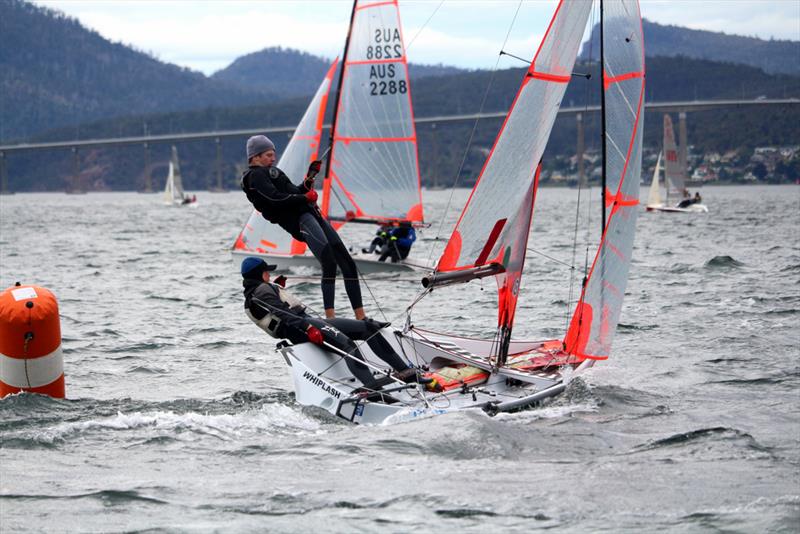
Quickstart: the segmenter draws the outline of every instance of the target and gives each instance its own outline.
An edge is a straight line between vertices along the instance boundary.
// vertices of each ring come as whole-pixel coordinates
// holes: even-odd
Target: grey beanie
[[[275,150],[275,145],[270,139],[263,135],[257,135],[249,138],[246,144],[247,159],[249,159],[268,150]]]

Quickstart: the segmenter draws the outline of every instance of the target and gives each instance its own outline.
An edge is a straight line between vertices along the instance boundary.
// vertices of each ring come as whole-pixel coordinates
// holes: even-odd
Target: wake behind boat
[[[387,368],[365,346],[360,347],[377,376],[385,376],[383,388],[366,391],[347,369],[347,353],[307,343],[279,345],[293,379],[297,402],[318,407],[353,423],[384,423],[478,407],[491,413],[519,409],[563,391],[571,376],[609,357],[612,339],[619,319],[630,264],[637,212],[641,158],[644,85],[644,46],[637,0],[614,1],[601,10],[603,82],[604,137],[609,138],[608,149],[604,143],[602,237],[564,338],[541,341],[518,341],[511,338],[541,168],[541,159],[572,70],[593,1],[573,0],[559,3],[545,37],[525,77],[476,184],[434,272],[423,280],[424,290],[409,307],[405,328],[382,333],[411,364],[428,369],[429,385],[407,384],[392,379]],[[432,290],[493,276],[498,284],[498,326],[491,339],[474,339],[418,328],[411,323],[411,308]],[[354,17],[385,7],[386,3],[366,4]],[[570,230],[564,231],[564,240],[572,239]]]

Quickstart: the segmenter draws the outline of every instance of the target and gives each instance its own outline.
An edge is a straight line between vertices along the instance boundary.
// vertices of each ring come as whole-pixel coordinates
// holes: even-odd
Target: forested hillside
[[[271,47],[238,58],[227,67],[213,74],[212,78],[251,88],[267,91],[280,97],[289,98],[313,94],[333,61],[296,50],[278,47]],[[462,72],[462,69],[439,65],[425,65],[409,64],[409,73],[412,79],[417,79],[430,76],[438,76]]]
[[[681,56],[747,65],[761,69],[769,73],[781,73],[800,76],[800,41],[778,40],[769,40],[687,28],[671,25],[664,25],[644,20],[643,25],[647,54],[651,56],[659,56],[672,57]],[[599,53],[599,25],[593,27],[592,40],[585,42],[580,55],[584,59],[589,59],[590,50],[595,59]],[[770,9],[766,2],[763,9]]]
[[[294,50],[271,48],[241,57],[210,79],[201,74],[157,61],[146,54],[106,40],[66,16],[17,0],[0,1],[0,140],[54,141],[222,130],[253,129],[297,124],[330,61]],[[800,75],[771,74],[752,66],[689,57],[685,55],[647,57],[647,102],[706,99],[800,97]],[[507,111],[525,71],[523,67],[496,71],[467,71],[441,66],[412,66],[411,88],[416,118],[478,112],[486,94],[483,112]],[[756,146],[798,144],[797,129],[800,112],[795,108],[729,109],[689,114],[689,139],[698,151],[752,151]],[[500,119],[419,125],[419,150],[423,183],[446,186],[458,179],[463,186],[474,180],[496,135]],[[165,175],[169,145],[153,144],[146,155],[143,146],[79,150],[80,182],[90,189],[141,190],[148,172],[156,185]],[[11,190],[63,190],[71,178],[74,164],[69,150],[46,153],[19,153],[6,157]],[[179,144],[185,184],[190,188],[205,188],[214,185],[216,148],[211,141]],[[596,62],[578,62],[574,70],[593,74],[590,80],[575,77],[566,92],[564,108],[599,103],[599,79]],[[545,156],[545,170],[559,157],[575,153],[576,125],[574,117],[558,119]],[[680,50],[692,30],[645,23],[648,55],[663,48],[665,41],[674,40],[670,51]],[[244,138],[222,140],[224,186],[236,186],[237,166],[243,163]],[[769,42],[746,38],[731,41],[727,35],[702,32],[718,55],[733,58],[713,43],[760,50]],[[661,115],[648,114],[645,119],[645,146],[653,150],[660,144]],[[599,121],[595,113],[585,117],[587,151],[597,150],[599,143]],[[289,134],[274,135],[279,150],[285,146]],[[475,134],[468,150],[466,145],[474,126]],[[42,161],[47,161],[47,172],[42,172]]]
[[[244,89],[222,81],[209,79],[203,74],[159,61],[146,54],[119,43],[113,43],[59,12],[18,0],[1,0],[0,5],[0,131],[0,143],[24,139],[42,131],[69,124],[74,125],[98,119],[125,115],[196,109],[211,105],[229,106],[267,100],[262,89]],[[79,129],[73,128],[70,137],[74,136]]]
[[[647,100],[652,102],[702,99],[774,97],[800,97],[800,77],[767,74],[756,68],[679,57],[675,58],[648,58]],[[272,104],[232,108],[209,108],[197,111],[129,117],[81,125],[83,138],[98,138],[141,134],[145,122],[152,134],[240,129],[291,125],[297,122],[308,104],[308,97],[303,97]],[[749,150],[765,144],[797,143],[796,124],[800,123],[800,110],[794,109],[732,109],[690,114],[688,124],[690,142],[700,150]],[[492,75],[486,71],[470,71],[447,76],[423,78],[411,85],[416,117],[477,112]],[[418,127],[419,147],[423,182],[440,186],[454,182],[474,121],[456,123],[425,124]],[[144,159],[142,146],[110,149],[92,149],[81,153],[82,163],[92,182],[102,178],[102,185],[115,189],[140,189],[144,183]],[[9,160],[12,190],[62,189],[71,172],[70,153],[53,152],[54,172],[42,180],[33,156],[19,155]],[[210,142],[192,142],[179,145],[185,184],[192,188],[207,188],[215,182],[215,146]],[[500,125],[499,119],[479,121],[459,182],[466,185],[476,177]],[[498,70],[488,93],[483,112],[507,111],[525,69]],[[576,70],[596,74],[588,81],[578,77],[569,85],[563,106],[579,106],[598,103],[596,64],[577,64]],[[547,150],[546,165],[553,156],[575,153],[576,122],[572,117],[558,119]],[[242,164],[244,139],[225,140],[222,144],[226,187],[235,187],[237,177],[236,164]],[[654,148],[660,144],[661,116],[648,113],[645,120],[645,145]],[[586,117],[586,143],[589,150],[599,147],[599,121],[594,113]],[[162,165],[151,174],[160,181],[168,155],[168,145],[152,147],[151,162]],[[74,133],[70,128],[50,131],[36,138],[40,141],[70,139]],[[280,150],[288,140],[287,134],[273,136]]]

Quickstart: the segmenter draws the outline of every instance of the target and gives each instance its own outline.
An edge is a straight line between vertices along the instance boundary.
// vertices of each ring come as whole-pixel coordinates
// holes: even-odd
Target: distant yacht
[[[685,213],[708,213],[708,208],[702,202],[699,193],[695,193],[695,197],[689,196],[684,177],[679,161],[672,122],[670,116],[664,114],[664,152],[666,156],[666,161],[664,166],[666,199],[662,202],[660,189],[661,159],[663,153],[659,154],[649,192],[646,211]],[[682,194],[682,199],[671,205],[670,201],[670,185]]]
[[[172,205],[176,206],[187,205],[196,205],[197,200],[196,195],[190,196],[185,193],[183,188],[177,151],[176,147],[172,145],[171,159],[169,163],[169,169],[164,192],[164,201],[165,205]]]

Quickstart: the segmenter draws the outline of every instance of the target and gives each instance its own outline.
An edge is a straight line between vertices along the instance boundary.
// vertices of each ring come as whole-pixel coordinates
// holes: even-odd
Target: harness
[[[282,319],[278,312],[284,311],[254,297],[255,303],[267,312],[265,316],[260,319],[256,319],[247,307],[245,310],[247,316],[259,327],[273,337],[278,338],[285,337],[280,335],[280,327],[282,323]],[[306,308],[299,299],[279,286],[269,283],[267,285],[283,303],[285,303],[289,308],[286,312],[296,315],[300,315],[305,313]]]

